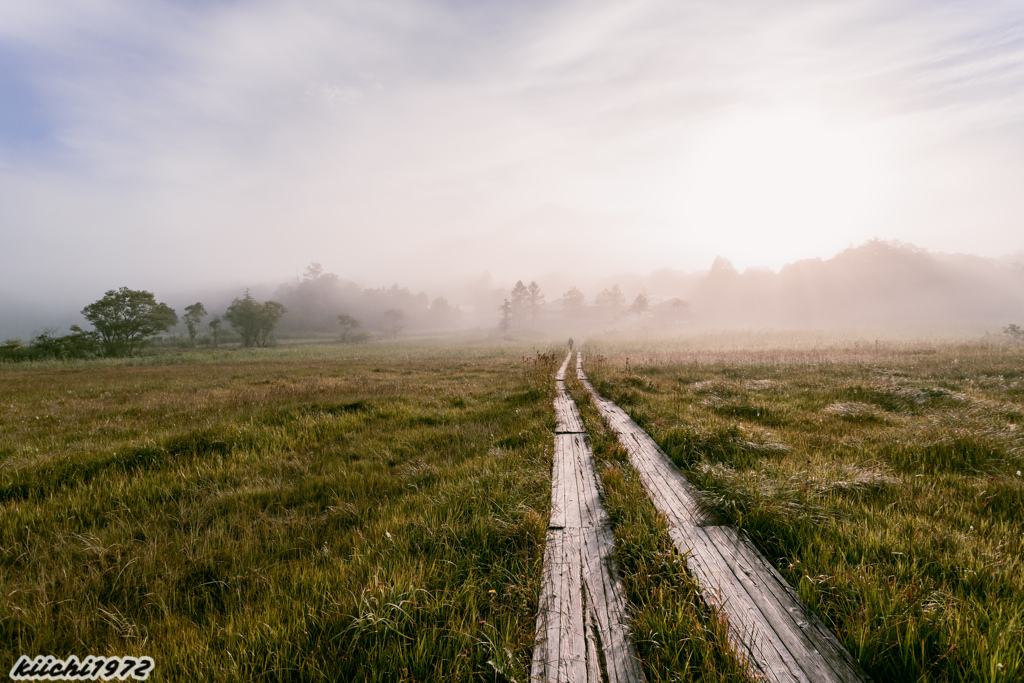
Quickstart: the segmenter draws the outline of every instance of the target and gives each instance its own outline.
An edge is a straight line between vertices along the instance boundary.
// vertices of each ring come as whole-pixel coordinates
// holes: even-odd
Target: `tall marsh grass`
[[[398,681],[527,679],[549,507],[554,357],[517,346],[459,349],[397,344],[359,350],[351,347],[207,354],[199,364],[136,361],[28,365],[0,369],[0,666],[9,666],[21,655],[150,655],[157,661],[153,680]]]
[[[657,350],[624,340],[587,343],[586,366],[599,391],[625,408],[682,468],[726,522],[746,528],[767,555],[877,681],[1011,681],[1024,677],[1024,484],[1024,350],[986,338],[977,341],[898,340],[874,344],[842,341],[808,347],[783,344],[746,349],[664,344]]]

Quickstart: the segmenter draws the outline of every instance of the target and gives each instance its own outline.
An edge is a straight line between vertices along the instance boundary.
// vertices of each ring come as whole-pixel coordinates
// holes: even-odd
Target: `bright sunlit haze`
[[[487,272],[494,287],[509,287],[518,279],[547,278],[551,286],[603,286],[621,273],[704,272],[719,255],[738,268],[780,268],[799,259],[826,258],[874,238],[912,244],[932,252],[1015,258],[1024,246],[1024,144],[1024,10],[1013,2],[653,3],[278,2],[142,3],[99,0],[60,4],[7,2],[0,10],[0,316],[43,304],[70,311],[123,284],[187,298],[208,288],[274,287],[301,274],[310,261],[363,286],[402,285],[448,295]]]

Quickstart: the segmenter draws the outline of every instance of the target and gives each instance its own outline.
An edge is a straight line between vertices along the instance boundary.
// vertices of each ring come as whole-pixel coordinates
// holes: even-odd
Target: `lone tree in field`
[[[582,317],[585,305],[585,297],[581,290],[573,286],[563,294],[563,310],[568,317],[575,318]]]
[[[117,290],[110,290],[99,300],[85,307],[82,311],[83,316],[92,324],[99,335],[102,352],[106,356],[130,356],[145,344],[148,339],[159,332],[166,331],[176,324],[178,319],[174,310],[164,303],[157,302],[151,292],[122,287]]]
[[[273,331],[280,319],[287,310],[283,305],[276,301],[257,302],[251,295],[247,289],[245,295],[242,299],[235,298],[223,316],[242,338],[244,347],[258,346],[263,347],[267,346]]]
[[[182,318],[187,328],[190,340],[191,346],[195,347],[200,324],[202,320],[207,314],[205,307],[200,301],[184,308],[185,312]]]
[[[218,348],[220,330],[223,322],[219,316],[216,316],[208,322],[208,327],[212,341],[213,348]]]
[[[338,321],[341,328],[341,341],[346,343],[359,341],[360,335],[358,331],[362,324],[359,320],[348,314],[339,314]]]
[[[629,309],[630,313],[636,314],[639,320],[645,312],[649,311],[649,301],[646,295],[642,292],[637,295],[637,296],[632,303]]]

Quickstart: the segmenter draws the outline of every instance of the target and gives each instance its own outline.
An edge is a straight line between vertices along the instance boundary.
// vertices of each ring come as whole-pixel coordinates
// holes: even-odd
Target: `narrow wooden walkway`
[[[562,365],[556,377],[557,396],[555,402],[557,421],[552,482],[552,507],[544,560],[544,574],[530,681],[549,683],[641,683],[644,679],[627,626],[625,602],[614,559],[614,541],[606,513],[600,503],[600,487],[591,450],[576,405],[564,390],[564,376],[571,354]]]
[[[687,556],[687,567],[699,584],[703,597],[728,617],[730,642],[739,656],[747,661],[755,677],[781,683],[790,681],[851,683],[869,680],[860,666],[742,532],[730,527],[718,526],[715,519],[701,508],[694,488],[645,431],[614,403],[601,398],[582,372],[582,354],[577,354],[577,376],[586,386],[603,417],[617,433],[655,506],[666,518],[670,535],[677,549]]]

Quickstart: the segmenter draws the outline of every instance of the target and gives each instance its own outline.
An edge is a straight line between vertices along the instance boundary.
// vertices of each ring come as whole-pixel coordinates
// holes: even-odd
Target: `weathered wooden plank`
[[[562,562],[565,569],[560,589],[563,610],[561,615],[559,667],[557,681],[587,681],[584,605],[582,601],[582,574],[580,570],[580,542],[578,529],[564,529],[563,533],[563,547]]]
[[[604,675],[601,679],[613,683],[643,680],[643,673],[624,626],[627,621],[625,599],[621,590],[614,558],[614,540],[610,529],[606,526],[585,530],[583,562],[588,601],[592,606],[591,628],[595,635],[595,639],[604,651]]]
[[[869,680],[863,670],[815,614],[802,603],[796,593],[743,535],[731,528],[708,525],[715,519],[700,506],[699,494],[650,437],[621,408],[599,396],[582,369],[582,354],[577,355],[577,376],[589,391],[603,417],[618,435],[656,508],[665,516],[673,542],[687,557],[687,568],[696,579],[706,600],[728,618],[730,643],[741,658],[745,659],[755,675],[774,681],[783,681],[855,683]]]
[[[565,509],[564,528],[579,528],[582,524],[581,505],[579,485],[579,476],[572,450],[572,441],[573,435],[555,435],[555,452],[558,465],[561,469],[561,496]],[[552,492],[554,498],[557,492]]]
[[[598,481],[592,453],[588,445],[581,435],[571,435],[571,448],[575,465],[575,470],[577,477],[577,484],[579,492],[581,527],[599,527],[608,523],[607,515],[601,503]]]
[[[552,476],[552,485],[551,514],[549,524],[549,528],[554,529],[560,529],[565,527],[565,507],[564,484],[561,482],[564,477],[562,468],[559,460],[558,447],[558,442],[556,438],[555,447],[555,454],[553,459]]]
[[[566,461],[573,475],[576,494],[576,503],[579,516],[575,528],[583,528],[591,526],[593,522],[595,503],[598,507],[601,502],[592,500],[586,485],[587,463],[583,461],[581,450],[578,440],[578,435],[573,434],[560,436],[564,441],[566,452]]]
[[[556,414],[574,416],[579,420],[579,432],[556,433],[552,475],[552,513],[544,559],[545,565],[530,681],[553,681],[578,683],[641,683],[644,679],[628,630],[625,602],[614,560],[614,540],[600,499],[601,491],[592,453],[574,402],[564,391],[562,381],[557,386],[562,403],[556,399]],[[569,361],[568,356],[560,371],[563,376]]]
[[[645,478],[649,480],[649,486],[657,488],[680,523],[708,524],[714,516],[701,505],[698,492],[689,482],[680,470],[664,455],[653,441],[630,419],[624,427],[623,440],[632,444],[632,448],[628,448],[637,459],[644,464]]]
[[[679,523],[692,523],[703,524],[713,521],[712,515],[700,505],[698,494],[679,469],[661,451],[649,436],[617,405],[600,397],[587,379],[582,367],[580,353],[577,357],[577,376],[584,384],[594,399],[599,411],[616,433],[621,443],[637,466],[637,470],[648,493],[664,513],[678,519]]]
[[[561,572],[563,572],[561,535],[559,531],[548,531],[546,540],[542,586],[536,625],[536,636],[531,671],[531,680],[543,681],[554,680],[557,675],[557,665],[559,657],[559,635],[561,607],[559,591],[555,589],[561,582]]]
[[[556,382],[560,382],[564,381],[566,371],[572,356],[572,351],[569,351],[562,364],[556,373]]]
[[[545,556],[545,578],[537,624],[537,639],[531,671],[531,680],[624,683],[642,683],[643,676],[628,636],[625,605],[614,564],[614,545],[610,530],[605,527],[555,530],[549,531]]]
[[[556,375],[556,397],[554,402],[557,424],[555,433],[568,433],[585,432],[581,417],[575,404],[566,392],[564,386],[564,377],[571,355],[570,351]]]
[[[635,437],[626,427],[620,427],[619,437],[630,456],[631,462],[635,463],[642,483],[650,496],[655,500],[657,507],[678,518],[679,523],[689,522],[692,516],[691,512],[695,505],[695,501],[687,499],[688,489],[677,486],[680,472],[672,472],[656,459],[651,457],[651,453]]]
[[[779,602],[743,556],[753,549],[747,547],[735,529],[724,527],[709,527],[704,530],[730,568],[736,580],[742,585],[753,604],[767,622],[769,628],[773,630],[783,645],[792,655],[809,680],[828,682],[839,680],[832,674],[824,659],[800,628],[791,629],[792,618],[786,607]]]
[[[804,605],[799,597],[742,532],[730,527],[709,527],[704,530],[733,569],[736,576],[747,585],[747,590],[791,652],[806,653],[799,661],[812,680],[831,681],[838,683],[853,683],[868,680],[842,645],[813,612]],[[793,621],[799,628],[793,629],[788,626]]]
[[[581,417],[575,404],[559,385],[558,394],[555,399],[554,404],[557,422],[556,433],[581,433],[585,432]]]
[[[569,490],[574,488],[574,475],[567,465],[564,450],[564,440],[556,435],[555,444],[555,458],[553,464],[553,472],[558,472],[559,488],[552,490],[552,500],[559,500],[563,512],[562,517],[563,527],[570,527],[579,522],[573,518],[573,497]]]
[[[670,534],[679,549],[687,549],[687,568],[694,576],[706,601],[728,617],[729,623],[729,640],[736,652],[749,663],[755,673],[774,681],[796,681],[810,683],[797,661],[771,627],[733,572],[730,566],[701,527],[689,527]]]

